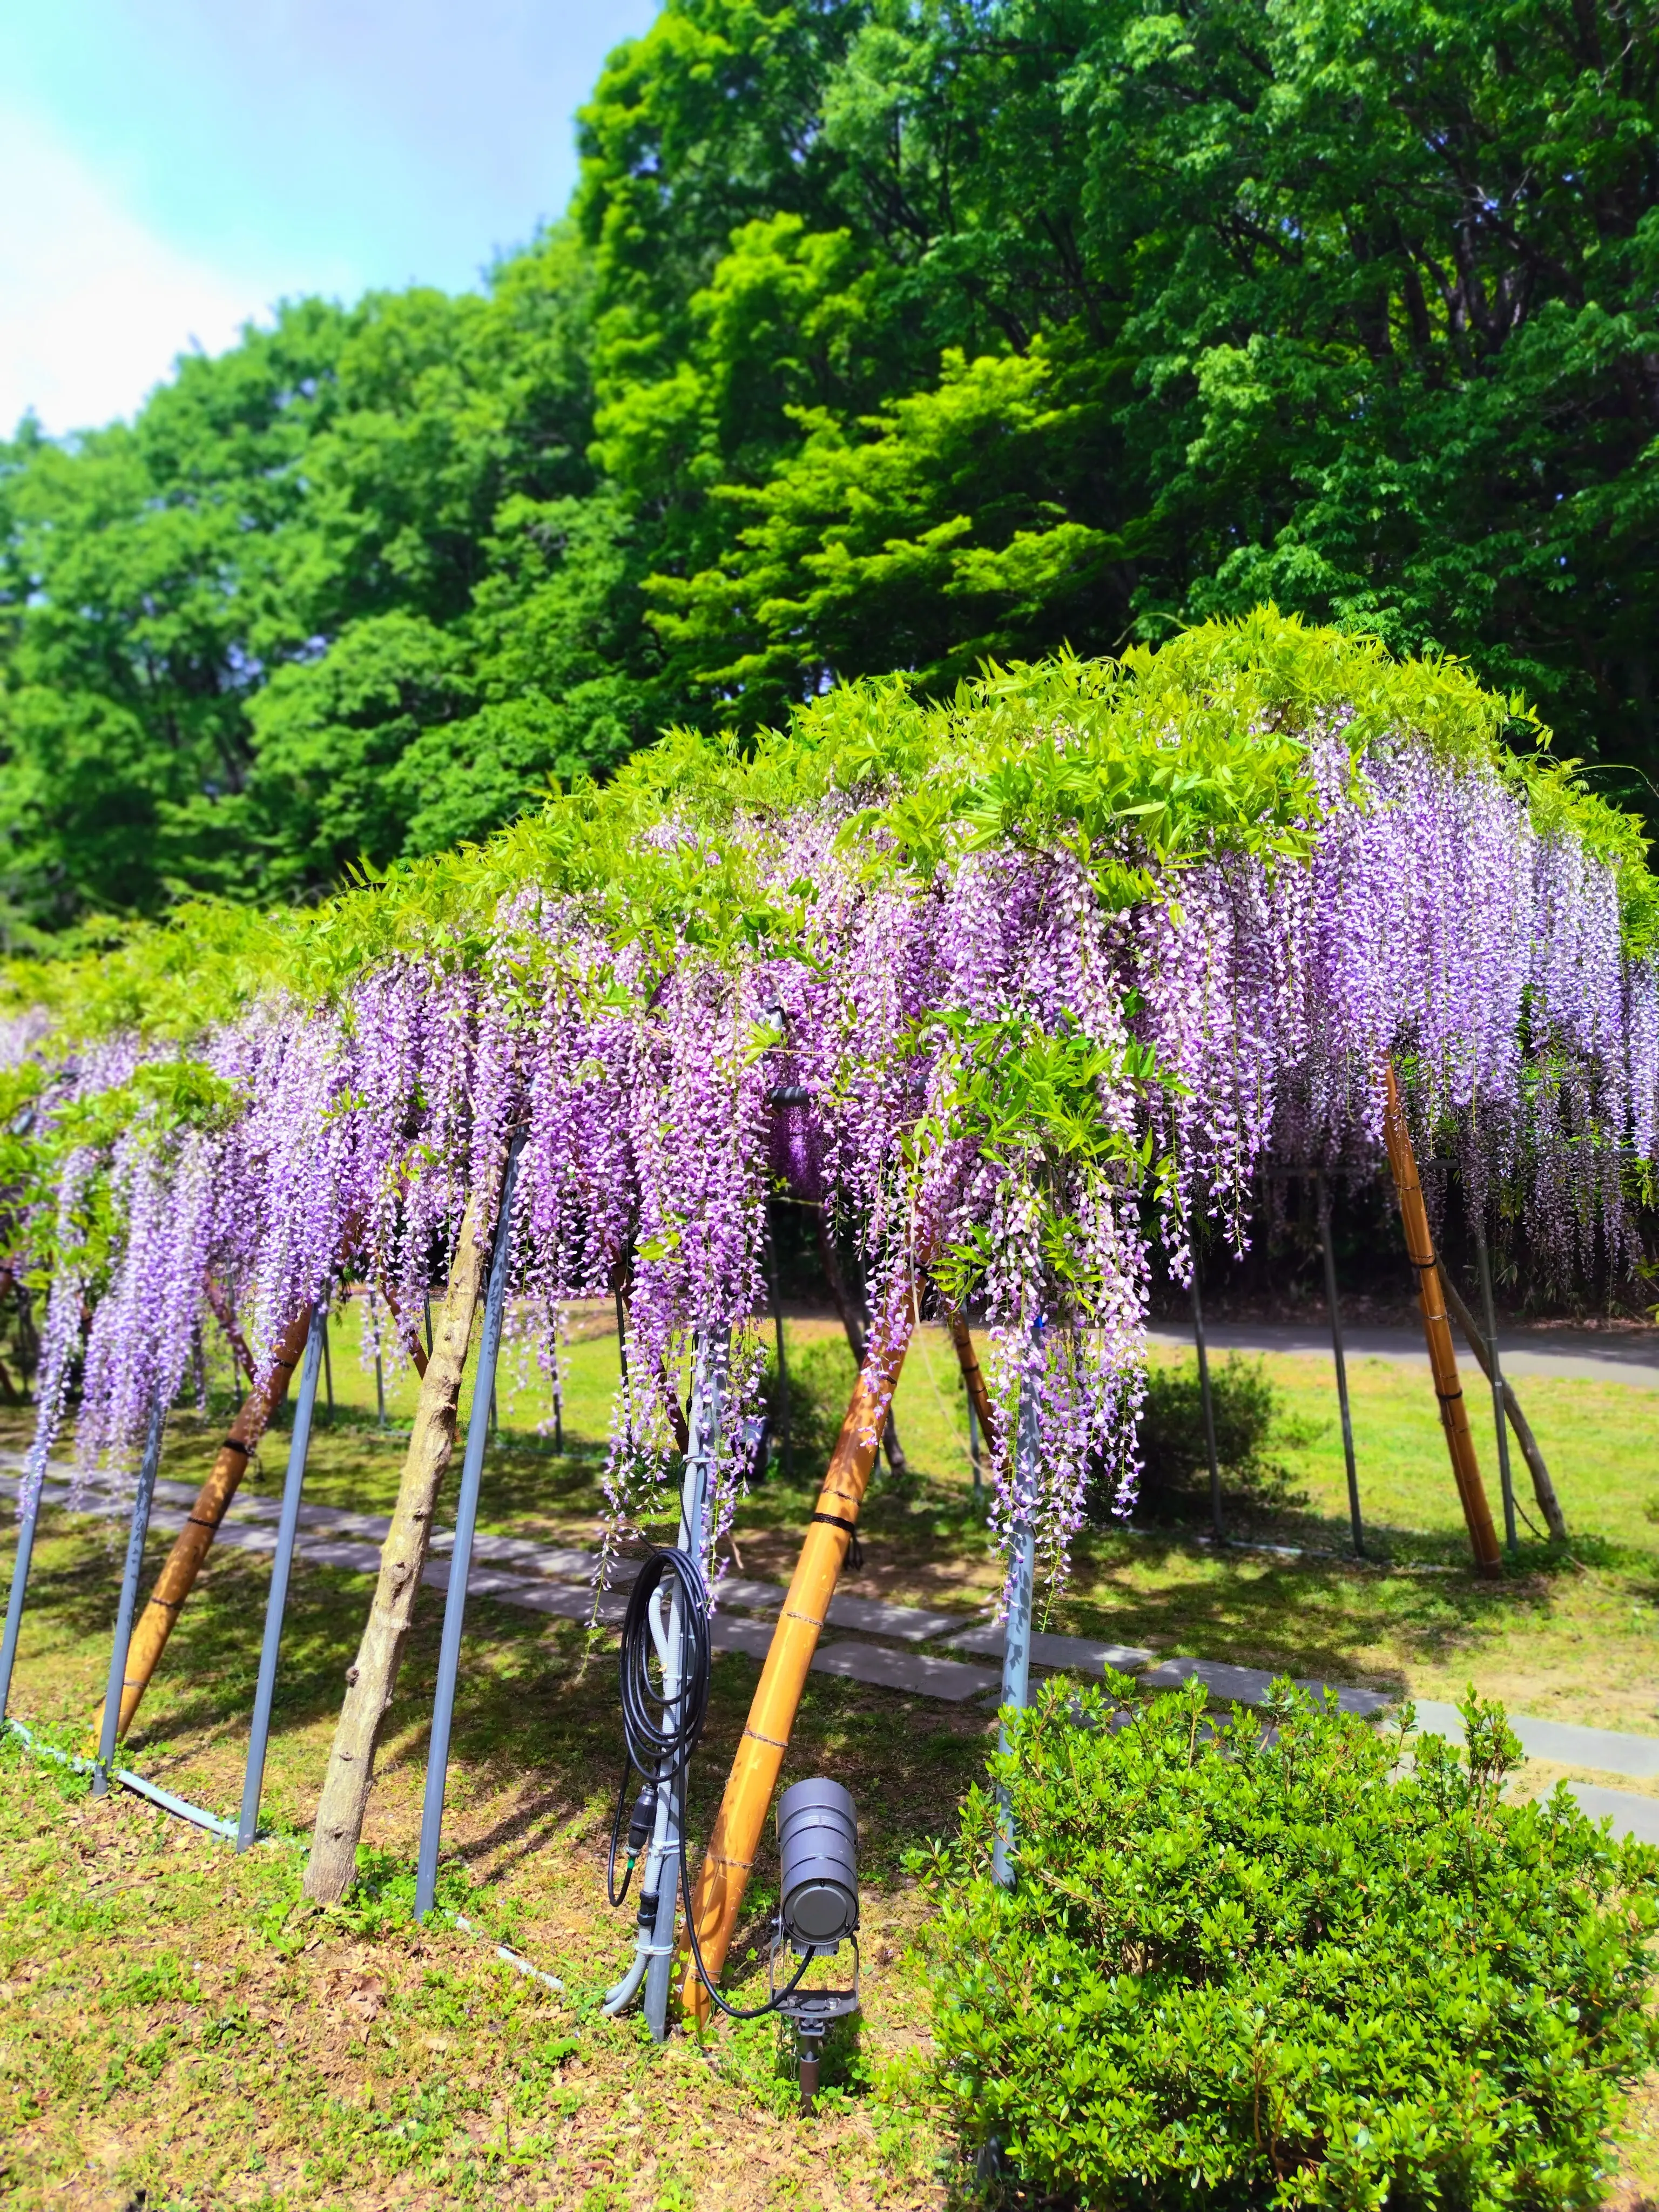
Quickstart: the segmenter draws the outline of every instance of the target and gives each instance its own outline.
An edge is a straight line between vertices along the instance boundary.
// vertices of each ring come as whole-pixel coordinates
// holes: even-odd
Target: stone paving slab
[[[927,1641],[943,1637],[963,1625],[961,1615],[945,1615],[914,1607],[846,1595],[837,1595],[832,1601],[824,1617],[830,1624],[863,1632],[915,1642]]]
[[[1031,1657],[1038,1664],[1050,1668],[1103,1674],[1108,1667],[1118,1672],[1133,1673],[1148,1663],[1155,1655],[1147,1649],[1119,1645],[1109,1642],[1037,1632],[1030,1637]],[[993,1622],[945,1638],[952,1647],[1000,1659],[1006,1654],[1006,1637],[1005,1625]]]
[[[744,1611],[775,1611],[781,1607],[787,1593],[784,1585],[732,1576],[721,1580],[716,1594],[720,1607],[735,1606]]]
[[[850,1677],[872,1685],[959,1702],[1000,1686],[999,1674],[923,1654],[849,1642],[819,1647],[813,1662],[813,1670]]]
[[[1510,1714],[1508,1721],[1528,1755],[1563,1765],[1586,1766],[1636,1779],[1659,1779],[1659,1737],[1649,1738],[1560,1722]],[[1426,1699],[1415,1701],[1418,1728],[1461,1744],[1465,1737],[1462,1718],[1455,1705]]]
[[[717,1610],[710,1623],[710,1642],[715,1652],[737,1651],[763,1663],[769,1651],[775,1630],[770,1623],[734,1618]]]
[[[1203,1681],[1211,1696],[1222,1702],[1258,1708],[1265,1705],[1275,1675],[1267,1671],[1183,1657],[1169,1659],[1139,1678],[1145,1686],[1155,1689],[1176,1689],[1194,1677]],[[1334,1689],[1340,1709],[1368,1719],[1389,1710],[1399,1700],[1380,1692],[1302,1680],[1296,1686],[1320,1698],[1328,1687]]]

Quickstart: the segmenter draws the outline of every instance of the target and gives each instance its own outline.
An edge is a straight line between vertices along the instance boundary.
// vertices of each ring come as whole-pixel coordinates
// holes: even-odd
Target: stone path
[[[820,1640],[812,1669],[911,1694],[953,1702],[995,1698],[1001,1672],[913,1647],[932,1642],[1000,1662],[1006,1642],[1002,1626],[842,1593],[831,1602],[829,1622],[854,1635]],[[476,1539],[467,1594],[559,1618],[617,1626],[627,1607],[623,1590],[608,1591],[595,1602],[591,1582],[599,1561],[592,1552],[482,1533]],[[1137,1674],[1148,1687],[1172,1689],[1200,1678],[1216,1703],[1263,1707],[1273,1677],[1264,1670],[1182,1656],[1160,1662],[1146,1648],[1039,1632],[1032,1636],[1032,1661],[1041,1668],[1103,1674],[1106,1668]],[[1529,1756],[1644,1781],[1659,1779],[1659,1740],[1511,1714],[1509,1721]],[[390,1518],[313,1504],[301,1507],[296,1559],[364,1575],[376,1573]],[[765,1660],[785,1592],[782,1585],[735,1576],[724,1582],[710,1629],[714,1650]],[[1592,1817],[1611,1817],[1615,1832],[1659,1843],[1659,1799],[1583,1783],[1568,1785]],[[218,1532],[218,1543],[258,1553],[275,1550],[279,1504],[270,1498],[238,1497]],[[197,1493],[193,1486],[162,1480],[157,1482],[151,1527],[164,1534],[181,1528]],[[1454,1706],[1422,1699],[1416,1704],[1419,1728],[1462,1741],[1462,1723]],[[1342,1709],[1372,1718],[1399,1702],[1382,1693],[1335,1685]],[[447,1589],[453,1531],[436,1531],[423,1581]],[[126,1518],[131,1503],[88,1485],[79,1510],[101,1517]],[[67,1506],[68,1484],[52,1481],[43,1491],[44,1504]],[[0,1496],[16,1493],[17,1474],[0,1473]],[[616,1571],[624,1587],[634,1566],[623,1560]],[[1318,1694],[1328,1686],[1310,1680],[1301,1686]]]

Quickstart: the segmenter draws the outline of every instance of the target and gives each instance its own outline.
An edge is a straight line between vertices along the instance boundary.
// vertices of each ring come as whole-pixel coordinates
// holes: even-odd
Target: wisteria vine
[[[1164,793],[1191,738],[1180,702],[1114,693],[1109,724],[1011,708],[1007,679],[957,705],[953,739],[973,768],[930,814],[931,767],[874,753],[777,803],[777,750],[748,775],[711,752],[718,821],[676,771],[634,835],[635,891],[563,864],[492,884],[483,929],[438,918],[420,944],[380,946],[326,992],[264,988],[185,1039],[118,1025],[93,1049],[27,1011],[12,1021],[9,1057],[37,1165],[12,1168],[14,1261],[49,1281],[33,1480],[40,1480],[79,1361],[78,1449],[84,1465],[129,1466],[155,1395],[177,1393],[212,1310],[241,1315],[256,1363],[267,1363],[291,1316],[356,1276],[410,1317],[451,1256],[470,1193],[495,1193],[510,1133],[525,1134],[509,1243],[521,1325],[552,1373],[564,1303],[623,1294],[629,1321],[605,1481],[613,1546],[663,1507],[693,1331],[738,1330],[718,1458],[712,1548],[729,1528],[760,1389],[768,1207],[781,1199],[817,1208],[858,1242],[874,1305],[873,1364],[932,1303],[969,1303],[988,1327],[998,1427],[994,1526],[1030,1519],[1047,1571],[1060,1579],[1091,1486],[1133,1502],[1152,1239],[1183,1276],[1200,1216],[1243,1248],[1264,1160],[1365,1167],[1381,1155],[1381,1064],[1393,1059],[1421,1132],[1450,1136],[1478,1203],[1498,1198],[1562,1277],[1626,1265],[1659,1146],[1659,972],[1630,925],[1632,860],[1587,835],[1555,783],[1528,785],[1496,743],[1450,744],[1433,727],[1360,712],[1340,684],[1270,728],[1258,684],[1216,739],[1220,677],[1203,702],[1212,778],[1265,757],[1285,799],[1271,822],[1250,798],[1228,829],[1213,797],[1178,836]],[[1012,1443],[1019,1394],[1032,1393],[1042,1446],[1035,1494],[1017,1497]],[[805,755],[823,742],[810,713],[788,742]]]

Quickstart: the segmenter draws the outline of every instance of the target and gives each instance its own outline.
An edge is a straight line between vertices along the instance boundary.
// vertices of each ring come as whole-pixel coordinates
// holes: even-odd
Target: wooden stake
[[[692,1912],[702,1955],[711,1977],[718,1977],[727,1954],[804,1686],[872,1472],[878,1448],[881,1405],[896,1384],[911,1331],[913,1308],[907,1303],[897,1337],[873,1372],[860,1372],[757,1689],[694,1893]],[[713,2009],[694,1966],[689,1964],[682,1995],[701,2024]]]
[[[374,1596],[355,1662],[346,1674],[346,1692],[325,1778],[303,1887],[306,1896],[325,1904],[338,1902],[350,1882],[373,1779],[374,1754],[392,1696],[427,1559],[438,1493],[453,1453],[462,1374],[489,1255],[483,1228],[494,1193],[474,1191],[463,1218],[445,1300],[421,1389],[391,1528],[384,1546]]]
[[[230,1426],[183,1529],[179,1532],[128,1644],[117,1735],[125,1737],[162,1656],[175,1624],[274,1410],[286,1394],[292,1374],[304,1352],[310,1325],[309,1308],[297,1314],[279,1345],[276,1360],[266,1384],[251,1392]],[[100,1705],[94,1735],[101,1735],[103,1710]]]
[[[1501,1571],[1501,1554],[1483,1486],[1461,1384],[1440,1278],[1413,1148],[1392,1065],[1385,1063],[1385,1139],[1400,1204],[1408,1252],[1418,1278],[1419,1303],[1441,1418],[1477,1568],[1483,1575],[1496,1576]]]

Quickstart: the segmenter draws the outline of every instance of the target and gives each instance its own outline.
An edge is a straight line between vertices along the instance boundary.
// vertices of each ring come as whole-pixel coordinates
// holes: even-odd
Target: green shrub
[[[1562,1789],[1540,1804],[1510,1804],[1500,1793],[1520,1751],[1498,1706],[1467,1704],[1468,1758],[1433,1737],[1418,1745],[1415,1771],[1389,1784],[1400,1740],[1283,1688],[1276,1741],[1245,1714],[1206,1741],[1201,1686],[1156,1698],[1114,1677],[1109,1690],[1130,1722],[1115,1729],[1100,1692],[1048,1684],[993,1771],[1011,1793],[1018,1881],[1006,1893],[989,1878],[994,1802],[983,1789],[969,1796],[957,1842],[937,1851],[927,1875],[939,1908],[930,1940],[936,2033],[947,2098],[966,2143],[1030,2203],[1101,2208],[1587,2206],[1598,2202],[1602,2142],[1621,2090],[1659,2055],[1659,2027],[1645,2007],[1659,1892],[1659,1850],[1611,1842]]]
[[[1211,1397],[1224,1496],[1232,1508],[1270,1512],[1296,1504],[1286,1470],[1269,1455],[1273,1441],[1297,1444],[1309,1440],[1299,1426],[1288,1419],[1262,1361],[1230,1353],[1224,1361],[1211,1363]],[[1143,1470],[1135,1510],[1139,1519],[1207,1518],[1211,1510],[1208,1458],[1196,1358],[1188,1364],[1149,1365],[1139,1432]],[[1091,1518],[1107,1519],[1115,1494],[1115,1480],[1096,1486],[1089,1500]]]

